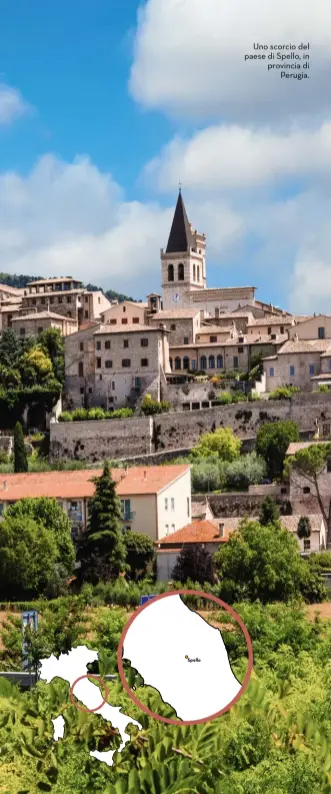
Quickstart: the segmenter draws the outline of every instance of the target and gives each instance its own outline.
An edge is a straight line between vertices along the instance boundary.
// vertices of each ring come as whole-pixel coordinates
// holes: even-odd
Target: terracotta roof
[[[0,291],[7,293],[11,295],[19,297],[19,296],[24,294],[24,289],[22,288],[18,288],[14,287],[4,284],[0,283]]]
[[[168,319],[190,319],[196,317],[200,313],[200,309],[178,308],[179,309],[167,310],[162,310],[150,316],[151,321],[158,320],[162,321]]]
[[[250,315],[253,317],[252,313],[248,311],[241,311],[237,310],[239,311],[228,312],[222,313],[224,312],[220,312],[219,317],[220,322],[224,319],[230,319],[234,321],[235,321],[236,318],[240,319],[240,318],[244,319],[250,316]],[[212,318],[215,319],[217,318]]]
[[[283,345],[288,339],[287,334],[278,334],[276,338],[272,340],[271,335],[265,334],[251,334],[247,336],[247,344],[266,344],[275,345],[279,344]]]
[[[288,448],[286,452],[286,455],[293,455],[297,452],[303,449],[307,449],[313,445],[318,444],[330,443],[328,441],[322,440],[310,440],[312,441],[302,442],[294,442],[290,443]]]
[[[159,540],[158,543],[161,547],[172,545],[180,545],[186,543],[206,543],[227,542],[230,532],[236,529],[242,520],[241,518],[225,518],[221,517],[217,519],[208,520],[204,519],[196,519],[181,529]],[[224,523],[224,537],[220,536],[219,524]]]
[[[286,516],[281,516],[281,523],[288,531],[297,533],[298,522],[300,518],[299,514],[294,515]],[[319,532],[321,528],[322,522],[322,514],[307,514],[305,511],[304,515],[306,515],[310,522],[311,526],[312,532]]]
[[[80,284],[81,284],[81,281],[70,276],[66,277],[62,277],[43,279],[33,280],[35,281],[28,282],[27,286],[46,285],[44,284],[60,283],[64,282],[68,283],[73,282]]]
[[[327,351],[329,348],[331,352],[331,339],[317,339],[313,340],[288,340],[281,348],[278,352],[278,355],[286,354],[291,353],[314,353],[312,352],[321,353]]]
[[[78,322],[74,319],[51,311],[44,310],[44,311],[32,313],[13,318],[12,322],[23,322],[26,320],[30,320],[35,319],[39,320],[46,319],[51,319],[71,322],[73,323]]]
[[[261,318],[255,318],[251,320],[247,323],[248,327],[253,326],[264,326],[283,325],[287,324],[292,325],[295,319],[291,316],[284,316],[280,315],[276,316],[272,315],[273,316],[268,316]]]
[[[74,498],[92,497],[95,489],[93,478],[98,477],[102,474],[102,469],[85,469],[70,471],[56,471],[35,473],[13,474],[0,474],[0,502],[7,501],[15,501],[22,498],[33,497]],[[190,469],[189,464],[175,464],[166,466],[134,467],[126,469],[112,469],[112,476],[117,485],[117,493],[121,496],[152,494],[159,493],[171,483]]]
[[[220,326],[212,325],[210,326],[201,326],[197,335],[218,334],[225,333],[229,334],[231,330],[231,326]],[[241,336],[241,334],[238,330],[238,335]]]
[[[87,320],[80,325],[78,330],[77,333],[81,332],[79,331],[84,331],[90,329],[90,328],[96,326],[94,327],[100,326],[100,322],[93,320]]]
[[[146,325],[140,324],[131,324],[123,325],[119,326],[103,325],[96,331],[94,335],[121,334],[135,333],[160,332],[168,332],[168,330],[157,327]]]

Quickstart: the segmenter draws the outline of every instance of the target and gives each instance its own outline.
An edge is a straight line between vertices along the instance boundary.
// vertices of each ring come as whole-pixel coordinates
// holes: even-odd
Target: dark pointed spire
[[[193,245],[193,238],[184,203],[181,191],[181,185],[179,188],[179,193],[174,215],[166,251],[166,253],[178,253],[187,252]]]

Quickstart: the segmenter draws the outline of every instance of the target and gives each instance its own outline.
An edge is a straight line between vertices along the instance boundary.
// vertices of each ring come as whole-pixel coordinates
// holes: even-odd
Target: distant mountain
[[[45,277],[41,276],[34,276],[10,274],[0,272],[0,283],[17,288],[25,288],[29,282],[39,280]],[[101,290],[110,301],[118,300],[120,302],[127,300],[132,300],[134,299],[110,289],[106,291],[101,288],[91,284],[87,284],[86,289],[93,291]]]

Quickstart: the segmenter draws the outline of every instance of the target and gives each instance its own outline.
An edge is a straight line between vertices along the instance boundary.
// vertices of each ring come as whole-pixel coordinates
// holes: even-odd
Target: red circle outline
[[[108,688],[104,680],[99,676],[88,673],[88,674],[81,676],[75,680],[71,687],[69,693],[72,704],[79,710],[88,713],[94,713],[100,710],[107,701],[108,696],[109,692]],[[104,698],[100,706],[93,709],[89,709],[84,706],[79,706],[74,699],[73,690],[77,683],[86,678],[92,678],[96,680],[100,683],[101,682],[104,689]]]
[[[123,630],[119,643],[117,659],[119,674],[124,688],[131,699],[140,709],[150,717],[167,724],[178,726],[187,726],[205,723],[215,719],[228,712],[244,693],[248,686],[253,667],[253,651],[252,642],[248,630],[237,612],[230,606],[220,599],[213,595],[194,590],[184,589],[180,590],[167,592],[154,597],[151,601],[143,605],[133,614]],[[247,670],[241,688],[237,694],[225,708],[207,717],[193,721],[189,721],[167,718],[153,712],[135,696],[128,683],[125,676],[123,666],[123,647],[125,638],[128,631],[133,622],[140,613],[158,600],[176,595],[194,595],[214,602],[232,615],[240,627],[244,635],[246,641],[248,653],[248,661]]]

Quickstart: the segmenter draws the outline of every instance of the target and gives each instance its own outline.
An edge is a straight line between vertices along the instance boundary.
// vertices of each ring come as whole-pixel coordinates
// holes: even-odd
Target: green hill
[[[35,276],[0,273],[0,283],[17,288],[25,288],[30,281],[35,281],[44,278],[43,276]],[[111,289],[107,290],[104,290],[100,287],[87,283],[86,288],[91,291],[101,290],[110,301],[118,300],[120,302],[127,300],[133,300],[133,298],[121,293],[119,293]]]

